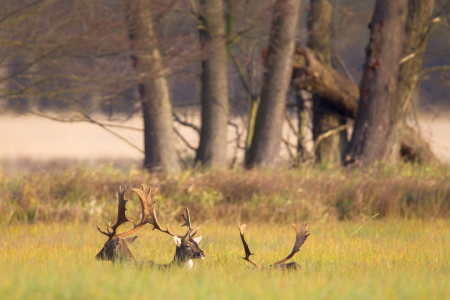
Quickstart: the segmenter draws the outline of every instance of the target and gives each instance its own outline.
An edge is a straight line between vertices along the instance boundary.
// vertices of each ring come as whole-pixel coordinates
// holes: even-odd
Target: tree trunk
[[[402,130],[404,127],[407,115],[410,109],[412,97],[418,84],[418,75],[422,68],[423,58],[431,26],[431,22],[435,1],[433,0],[408,0],[408,15],[405,28],[405,35],[403,47],[402,58],[406,58],[410,55],[414,56],[401,64],[399,71],[398,82],[396,94],[396,104],[394,108],[393,121],[392,129],[387,143],[392,144],[391,151],[387,157],[392,161],[396,161],[400,159],[400,154]]]
[[[297,47],[295,54],[293,77],[292,83],[295,88],[309,91],[316,94],[320,95],[329,101],[335,108],[338,107],[342,114],[350,118],[355,118],[357,113],[359,97],[359,91],[358,86],[346,77],[327,65],[323,64],[317,59],[315,53],[310,49]],[[409,161],[417,161],[421,163],[427,163],[436,159],[429,146],[412,128],[409,128],[400,135],[401,147],[400,152],[403,158]]]
[[[258,97],[252,96],[254,95],[249,95],[248,103],[247,126],[247,134],[245,148],[245,156],[246,158],[248,156],[248,152],[251,146],[251,142],[253,137],[255,122],[257,113],[258,103]]]
[[[299,165],[308,158],[308,152],[306,146],[306,141],[305,137],[306,127],[305,107],[301,89],[294,88],[296,101],[297,115],[297,130],[298,134],[297,139],[297,159],[296,163]]]
[[[124,1],[128,25],[129,35],[131,42],[133,67],[136,69],[136,73],[140,75],[138,88],[141,101],[144,123],[144,136],[145,152],[144,167],[150,170],[163,170],[172,172],[176,172],[180,170],[180,164],[176,153],[173,126],[172,111],[167,79],[163,73],[163,63],[156,36],[154,32],[150,4],[151,0],[136,0],[134,1]]]
[[[385,161],[393,146],[388,140],[392,128],[394,113],[394,109],[396,105],[396,90],[399,66],[401,56],[407,11],[407,0],[377,0],[374,13],[370,27],[371,32],[369,44],[366,49],[366,60],[360,88],[360,100],[352,137],[346,159],[346,163],[354,163],[364,166],[372,164],[378,161]]]
[[[400,154],[402,158],[406,161],[412,162],[416,162],[422,164],[428,164],[433,161],[437,161],[430,147],[412,128],[408,126],[404,126],[402,129]]]
[[[296,47],[293,69],[292,84],[297,88],[316,94],[327,100],[335,108],[339,110],[342,115],[351,118],[355,118],[358,109],[359,93],[359,87],[349,79],[330,66],[321,62],[318,54],[308,48]]]
[[[202,122],[199,147],[197,151],[196,162],[201,162],[203,166],[209,166],[224,167],[226,164],[226,160],[228,121],[228,91],[226,39],[224,17],[223,0],[202,0],[202,7],[201,20],[204,26],[200,31],[200,38],[203,51],[206,51],[207,58],[201,62],[202,70],[201,78],[202,84],[201,98],[202,108]]]
[[[264,82],[261,93],[261,99],[255,123],[255,128],[250,149],[246,158],[246,166],[250,167],[259,166],[268,166],[273,164],[279,152],[280,147],[286,102],[286,98],[292,73],[292,66],[298,20],[300,8],[300,0],[277,0],[275,4],[274,15],[270,35],[270,42],[265,67]]]
[[[332,6],[328,0],[310,0],[310,10],[308,20],[308,26],[309,34],[308,47],[317,52],[323,60],[323,63],[331,66],[331,32]],[[345,124],[346,121],[344,117],[336,108],[331,105],[327,99],[323,99],[320,95],[313,94],[313,138],[316,143],[319,136],[324,133]],[[337,134],[334,134],[320,141],[316,146],[315,154],[318,161],[326,161],[332,164],[340,165],[347,146],[347,136],[346,131],[341,131]]]

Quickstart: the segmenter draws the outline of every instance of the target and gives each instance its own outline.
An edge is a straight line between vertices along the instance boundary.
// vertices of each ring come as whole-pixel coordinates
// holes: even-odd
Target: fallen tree
[[[358,85],[331,67],[324,63],[320,55],[308,48],[297,46],[293,64],[293,72],[291,84],[298,88],[320,96],[326,99],[347,117],[353,119],[356,117],[360,95]],[[428,143],[424,141],[416,131],[410,127],[405,126],[401,138],[401,147],[400,152],[403,158],[408,161],[416,161],[420,163],[428,163],[436,159]]]

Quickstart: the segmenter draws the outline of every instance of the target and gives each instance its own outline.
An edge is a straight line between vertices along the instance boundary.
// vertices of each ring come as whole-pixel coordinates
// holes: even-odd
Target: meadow
[[[204,237],[200,245],[207,255],[206,259],[195,261],[193,269],[189,272],[183,269],[173,269],[169,271],[139,270],[132,266],[122,266],[94,260],[94,256],[101,248],[106,239],[96,231],[95,224],[57,224],[15,225],[1,228],[0,265],[0,294],[2,299],[112,299],[125,298],[178,299],[300,299],[446,299],[450,293],[449,270],[450,228],[447,221],[373,220],[351,236],[361,225],[353,222],[324,222],[310,225],[311,235],[292,261],[298,262],[301,267],[300,271],[283,274],[278,271],[262,272],[248,268],[245,261],[239,258],[244,252],[236,226],[213,223],[204,224],[199,233]],[[269,264],[286,256],[293,246],[294,234],[289,224],[271,225],[253,222],[248,224],[246,237],[257,262]],[[174,252],[173,238],[145,227],[138,233],[139,239],[130,247],[138,260],[152,260],[162,263],[171,262]]]
[[[268,170],[252,171],[238,170],[201,172],[189,170],[177,177],[149,174],[136,168],[124,170],[108,166],[89,168],[82,167],[60,170],[56,168],[31,172],[0,175],[0,299],[116,299],[122,297],[164,299],[295,299],[303,298],[326,299],[446,299],[450,293],[450,229],[448,215],[450,209],[449,174],[447,167],[428,168],[406,165],[394,169],[380,168],[366,171],[329,169],[318,167],[296,170]],[[183,233],[180,215],[183,203],[190,206],[193,226],[202,225],[199,234],[203,236],[200,246],[207,254],[206,260],[195,260],[193,270],[175,269],[165,271],[138,269],[130,265],[115,265],[93,259],[107,239],[96,230],[96,224],[115,219],[116,202],[115,193],[119,184],[137,187],[143,182],[152,186],[157,201],[160,224],[168,223],[178,233]],[[246,238],[257,262],[267,265],[286,256],[291,251],[295,237],[290,222],[300,223],[304,220],[309,222],[310,237],[291,261],[298,262],[302,270],[283,274],[278,271],[268,272],[253,270],[240,257],[244,252],[239,236],[238,223],[247,223]],[[153,260],[159,263],[169,263],[176,249],[172,238],[147,226],[137,232],[138,238],[130,247],[137,260]],[[129,215],[134,221],[139,219],[138,202],[130,191]]]

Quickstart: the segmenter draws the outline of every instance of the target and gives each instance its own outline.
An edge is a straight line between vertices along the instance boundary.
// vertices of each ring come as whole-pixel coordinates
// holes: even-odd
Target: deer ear
[[[136,240],[137,236],[133,236],[135,237],[126,238],[124,239],[127,245],[130,245],[131,244]]]
[[[174,240],[177,247],[179,247],[181,245],[182,239],[176,236],[174,236]]]
[[[202,239],[202,236],[200,236],[198,237],[192,239],[198,244]]]

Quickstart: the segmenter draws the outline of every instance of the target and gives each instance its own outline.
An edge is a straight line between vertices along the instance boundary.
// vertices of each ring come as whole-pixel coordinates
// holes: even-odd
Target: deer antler
[[[191,227],[190,216],[189,211],[187,206],[186,205],[184,209],[186,212],[186,218],[184,214],[182,214],[182,216],[185,222],[182,226],[186,226],[188,227],[188,231],[185,236],[178,235],[171,232],[167,224],[165,231],[160,225],[157,219],[156,212],[155,203],[157,203],[153,201],[151,206],[149,210],[150,214],[148,222],[149,223],[153,225],[153,230],[157,229],[158,230],[164,233],[166,233],[172,236],[176,236],[179,238],[184,238],[188,236],[190,237],[188,238],[194,237],[197,232],[199,227],[198,227],[194,230],[193,231]],[[143,188],[140,190],[132,190],[138,193],[138,195],[142,195],[143,193],[149,198],[150,198],[150,194],[149,193],[145,194],[145,192]]]
[[[130,234],[135,232],[146,224],[150,222],[152,217],[151,212],[152,208],[153,208],[155,203],[151,198],[151,188],[148,188],[148,191],[145,191],[145,187],[142,183],[141,188],[142,189],[133,189],[133,191],[137,193],[139,198],[140,204],[141,204],[142,214],[141,221],[137,225],[133,223],[134,227],[134,228],[129,231],[115,235],[118,237],[122,237]]]
[[[188,230],[185,236],[184,237],[190,236],[189,237],[189,238],[194,237],[200,227],[196,227],[196,229],[194,230],[191,228],[191,224],[189,211],[187,205],[186,205],[184,209],[186,213],[186,218],[183,213],[182,216],[185,222],[182,226],[181,224],[182,228],[183,226],[187,226],[188,228]]]
[[[127,222],[130,222],[131,220],[127,218],[125,213],[126,209],[126,202],[129,200],[125,200],[124,197],[127,190],[127,186],[125,184],[123,190],[121,186],[119,186],[118,195],[118,217],[116,223],[112,227],[110,223],[106,223],[107,227],[107,232],[102,231],[98,224],[97,227],[98,231],[105,235],[109,237],[109,241],[116,235],[116,231],[119,226]],[[111,228],[113,232],[110,232],[109,228]]]
[[[167,224],[166,226],[166,230],[162,229],[162,228],[159,223],[156,216],[155,206],[153,205],[152,209],[151,210],[151,217],[150,224],[154,225],[152,230],[154,230],[156,229],[160,231],[168,234],[172,236],[176,236],[180,238],[183,238],[183,236],[177,235],[171,232]]]
[[[245,253],[245,257],[240,257],[243,258],[243,259],[248,261],[251,263],[257,268],[259,268],[257,263],[249,257],[254,254],[250,252],[250,250],[248,245],[246,241],[245,242],[244,233],[245,227],[248,225],[244,224],[243,225],[239,225],[240,236],[244,247]]]
[[[292,223],[291,225],[292,225],[296,233],[296,240],[293,249],[289,255],[285,258],[279,261],[278,261],[271,265],[272,267],[283,263],[287,261],[293,257],[300,249],[301,246],[303,245],[307,238],[310,234],[307,230],[308,223],[304,222],[301,226]],[[240,236],[243,238],[243,235]]]

